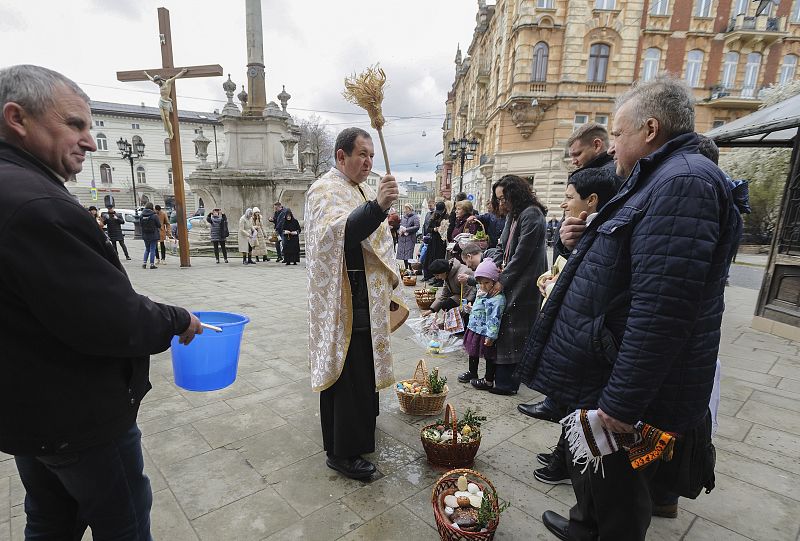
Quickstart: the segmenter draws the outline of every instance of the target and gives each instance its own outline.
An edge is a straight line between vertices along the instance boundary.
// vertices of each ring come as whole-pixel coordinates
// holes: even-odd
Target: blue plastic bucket
[[[223,332],[204,329],[202,335],[197,335],[189,345],[180,345],[178,336],[173,337],[171,345],[172,360],[176,385],[191,391],[210,391],[222,389],[233,383],[236,378],[240,348],[244,327],[249,321],[248,316],[224,312],[194,312],[195,316],[203,323],[221,327]]]

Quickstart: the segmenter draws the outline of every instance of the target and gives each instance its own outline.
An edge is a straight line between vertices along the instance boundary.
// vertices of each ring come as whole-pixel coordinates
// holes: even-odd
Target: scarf
[[[639,469],[659,458],[665,461],[671,460],[676,437],[672,434],[658,429],[640,421],[634,425],[635,432],[630,434],[619,434],[608,431],[601,421],[596,410],[579,409],[569,414],[560,421],[566,431],[566,437],[574,464],[583,466],[582,473],[591,465],[595,474],[602,466],[602,457],[623,450],[627,451],[629,460],[633,469]]]

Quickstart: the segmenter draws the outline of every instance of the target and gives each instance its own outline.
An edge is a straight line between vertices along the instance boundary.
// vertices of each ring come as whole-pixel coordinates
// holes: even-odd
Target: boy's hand
[[[484,345],[488,347],[493,345],[495,341],[495,340],[489,338],[485,338],[484,343]]]

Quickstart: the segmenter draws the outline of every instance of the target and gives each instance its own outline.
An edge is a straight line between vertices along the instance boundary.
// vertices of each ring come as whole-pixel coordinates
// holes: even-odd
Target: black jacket
[[[113,215],[108,212],[103,212],[101,215],[101,219],[106,226],[109,239],[117,241],[124,240],[124,235],[121,226],[124,222],[124,218],[115,212]]]
[[[155,211],[145,207],[140,216],[140,222],[142,239],[146,242],[158,241],[160,238],[160,233],[161,223]]]
[[[741,219],[732,199],[730,186],[723,173],[712,162],[697,153],[698,139],[694,133],[681,135],[638,162],[617,195],[603,207],[585,231],[564,268],[529,338],[518,375],[522,381],[570,408],[600,409],[627,424],[642,420],[666,431],[684,432],[698,425],[705,418],[712,388],[719,344],[725,280],[741,227]]]
[[[148,379],[149,355],[168,349],[172,336],[188,328],[190,314],[181,308],[156,303],[134,291],[112,247],[92,218],[71,196],[65,187],[36,158],[0,141],[0,262],[0,297],[4,303],[0,315],[0,451],[10,454],[43,455],[79,450],[105,442],[127,431],[135,420],[140,402],[151,386]]]

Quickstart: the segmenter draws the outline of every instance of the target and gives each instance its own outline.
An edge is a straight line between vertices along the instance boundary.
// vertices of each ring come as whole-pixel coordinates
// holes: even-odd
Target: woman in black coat
[[[546,233],[545,208],[537,199],[527,181],[515,175],[505,175],[493,186],[493,196],[506,220],[503,232],[498,243],[498,253],[494,259],[501,271],[499,280],[495,286],[495,292],[503,291],[506,298],[506,306],[502,319],[496,345],[497,354],[495,383],[490,392],[497,394],[515,394],[520,382],[514,381],[513,374],[523,354],[526,340],[538,315],[542,300],[536,281],[541,274],[547,270],[545,237]]]
[[[288,265],[292,264],[296,265],[300,260],[300,251],[299,234],[301,230],[299,223],[294,217],[292,211],[287,211],[285,217],[283,228],[284,241],[283,242],[283,253],[284,263]]]
[[[433,276],[429,269],[430,263],[437,259],[446,259],[446,244],[438,230],[443,220],[447,218],[446,208],[444,202],[437,202],[434,213],[429,222],[427,231],[424,232],[427,237],[427,245],[425,257],[423,264],[423,278],[425,281],[430,280]]]

